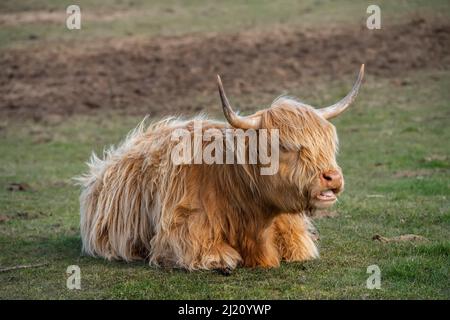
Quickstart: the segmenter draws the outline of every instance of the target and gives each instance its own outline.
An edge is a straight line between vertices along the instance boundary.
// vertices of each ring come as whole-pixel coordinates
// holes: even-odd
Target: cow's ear
[[[356,81],[350,92],[340,101],[328,107],[323,108],[318,110],[319,114],[320,114],[326,119],[330,119],[336,117],[346,110],[350,104],[354,101],[359,91],[364,75],[364,64],[362,64]]]

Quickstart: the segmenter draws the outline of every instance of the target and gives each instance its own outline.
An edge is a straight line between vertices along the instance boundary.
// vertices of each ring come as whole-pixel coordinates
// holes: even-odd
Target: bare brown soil
[[[83,113],[98,113],[107,110],[119,111],[128,114],[141,114],[162,115],[176,112],[185,114],[198,111],[216,104],[215,74],[220,73],[229,94],[233,100],[248,101],[244,97],[255,95],[272,98],[287,90],[305,85],[311,87],[318,78],[339,79],[353,77],[362,62],[366,64],[366,72],[371,75],[387,77],[400,77],[411,70],[428,69],[450,69],[450,23],[428,21],[416,18],[408,23],[376,31],[370,31],[364,28],[358,31],[350,30],[305,32],[289,29],[279,29],[263,33],[252,31],[236,34],[206,35],[194,35],[182,37],[120,40],[103,40],[96,43],[85,43],[80,46],[75,43],[36,47],[32,49],[4,49],[0,53],[0,117],[41,120],[55,115],[64,116]]]

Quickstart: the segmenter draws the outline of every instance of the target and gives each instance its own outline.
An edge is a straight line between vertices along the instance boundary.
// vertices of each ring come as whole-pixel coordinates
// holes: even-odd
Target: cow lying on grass
[[[89,173],[79,178],[83,190],[80,198],[81,210],[81,233],[84,252],[90,255],[113,259],[133,260],[148,259],[154,265],[185,268],[189,270],[206,269],[232,270],[240,265],[248,267],[277,267],[282,259],[289,261],[302,261],[318,257],[318,250],[312,238],[308,213],[315,209],[328,207],[334,203],[344,187],[343,175],[335,159],[338,141],[335,128],[328,120],[341,114],[356,97],[364,74],[363,64],[356,82],[349,94],[334,105],[318,110],[291,98],[283,97],[276,99],[269,108],[246,117],[239,116],[231,108],[219,77],[218,83],[224,114],[228,123],[199,118],[184,120],[169,118],[146,127],[142,124],[130,134],[118,148],[106,151],[103,159],[92,156]],[[248,161],[219,163],[188,162],[198,155],[198,148],[211,148],[212,138],[192,141],[182,145],[193,152],[177,164],[173,155],[180,143],[173,134],[181,130],[190,136],[203,135],[213,130],[217,141],[229,129],[238,129],[242,132],[252,131],[262,150],[250,150],[251,134],[245,136],[243,147],[238,155],[229,144],[221,150],[216,149],[209,155],[221,161],[231,154],[230,160],[242,159]],[[267,166],[258,157],[266,146],[273,154],[277,154],[276,172],[261,175],[261,169]],[[273,138],[276,133],[277,139],[263,140],[263,136]],[[198,122],[202,127],[196,129]]]

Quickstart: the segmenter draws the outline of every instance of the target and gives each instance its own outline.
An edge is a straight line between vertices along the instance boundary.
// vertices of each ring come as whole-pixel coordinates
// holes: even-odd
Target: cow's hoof
[[[232,271],[234,271],[230,268],[226,267],[227,268],[221,268],[215,269],[215,271],[224,276],[228,276],[232,275]]]

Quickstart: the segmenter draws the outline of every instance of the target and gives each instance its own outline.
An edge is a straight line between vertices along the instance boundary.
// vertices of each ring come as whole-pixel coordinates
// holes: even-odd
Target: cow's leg
[[[215,222],[211,222],[206,213],[191,207],[191,203],[181,202],[174,211],[169,221],[164,221],[166,229],[156,233],[156,235],[152,241],[152,254],[149,261],[161,265],[179,267],[189,270],[196,270],[200,269],[209,270],[220,270],[226,273],[236,268],[242,261],[241,255],[233,247],[226,243],[222,231]]]
[[[241,255],[233,248],[227,244],[222,242],[204,251],[198,262],[201,269],[214,270],[218,270],[221,274],[227,275],[239,265],[242,261]]]
[[[184,234],[178,233],[168,233],[162,238],[153,244],[155,249],[150,257],[150,262],[161,266],[172,267],[180,267],[189,270],[218,270],[228,274],[241,263],[242,259],[239,253],[230,246],[223,242],[219,242],[209,239],[201,240],[201,235],[194,238],[191,234]]]
[[[274,219],[272,227],[275,235],[274,240],[276,245],[283,260],[290,261],[302,261],[317,258],[319,255],[316,245],[312,237],[310,230],[312,226],[308,217],[298,214],[281,214]]]
[[[241,254],[243,258],[243,265],[247,267],[260,267],[267,268],[278,267],[280,264],[280,257],[279,252],[276,247],[274,241],[274,231],[270,228],[268,228],[255,235],[249,234],[243,237],[240,241],[240,246]]]

